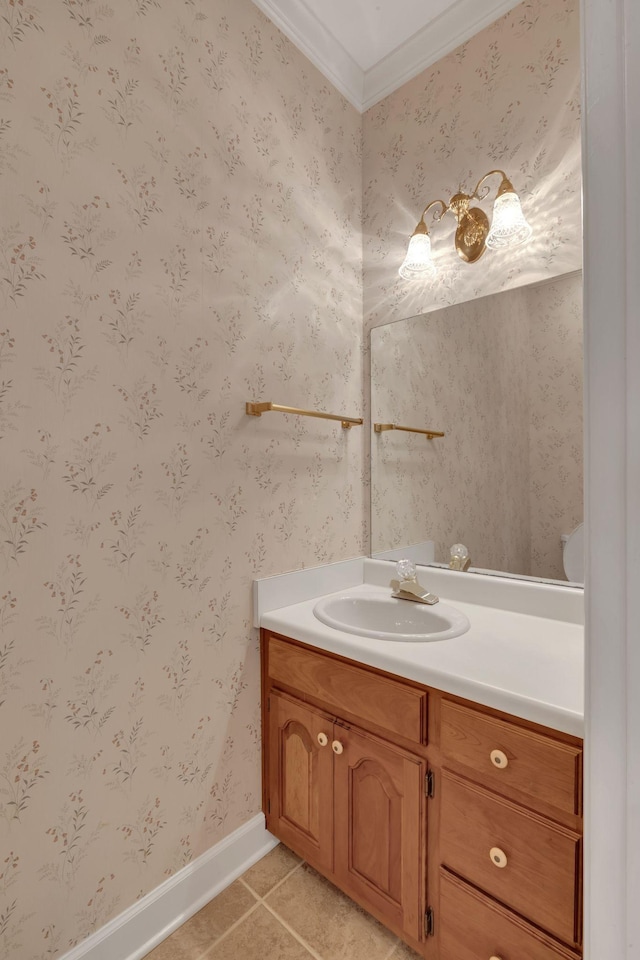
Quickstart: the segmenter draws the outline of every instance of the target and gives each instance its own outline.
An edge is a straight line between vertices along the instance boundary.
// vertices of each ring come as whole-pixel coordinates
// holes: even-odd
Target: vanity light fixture
[[[426,206],[410,240],[407,254],[399,272],[404,279],[411,279],[421,276],[428,278],[433,277],[436,271],[431,255],[431,241],[425,218],[432,207],[441,207],[433,215],[434,222],[438,222],[450,211],[457,217],[458,225],[455,236],[455,247],[461,259],[469,263],[477,261],[487,248],[498,249],[521,244],[531,236],[532,230],[523,214],[519,198],[511,182],[502,170],[492,170],[479,180],[472,194],[456,193],[447,204],[441,200],[434,200]],[[492,224],[482,208],[470,206],[471,202],[484,200],[491,190],[484,182],[493,175],[500,175],[502,179],[494,202]]]

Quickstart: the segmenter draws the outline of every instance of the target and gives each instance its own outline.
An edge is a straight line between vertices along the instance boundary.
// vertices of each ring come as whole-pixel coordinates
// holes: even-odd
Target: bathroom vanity
[[[435,643],[395,643],[350,636],[313,621],[313,599],[261,615],[263,698],[263,802],[268,829],[428,960],[568,960],[582,956],[582,750],[579,690],[581,686],[579,624],[514,610],[488,608],[448,596],[469,618],[472,627],[464,636]],[[462,588],[443,573],[433,579],[455,591]],[[579,669],[573,689],[561,681]]]

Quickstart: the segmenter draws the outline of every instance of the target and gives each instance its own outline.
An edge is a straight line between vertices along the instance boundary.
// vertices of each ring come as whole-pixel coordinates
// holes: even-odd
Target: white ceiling
[[[361,112],[367,109],[515,6],[521,0],[252,0]]]

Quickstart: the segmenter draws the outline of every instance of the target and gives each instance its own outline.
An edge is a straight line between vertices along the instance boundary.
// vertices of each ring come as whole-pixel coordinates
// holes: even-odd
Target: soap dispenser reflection
[[[449,568],[452,570],[466,571],[469,567],[471,562],[468,550],[464,544],[456,543],[451,547],[450,554]]]

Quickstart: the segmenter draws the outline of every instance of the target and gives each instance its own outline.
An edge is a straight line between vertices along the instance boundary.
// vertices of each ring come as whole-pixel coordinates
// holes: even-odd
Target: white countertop
[[[360,637],[325,626],[312,613],[318,597],[262,613],[259,626],[350,659],[564,732],[582,737],[584,728],[584,629],[580,624],[448,598],[443,592],[440,599],[466,614],[471,624],[471,629],[460,637],[431,642],[398,642]],[[337,591],[335,595],[379,593],[380,586],[363,583]]]

